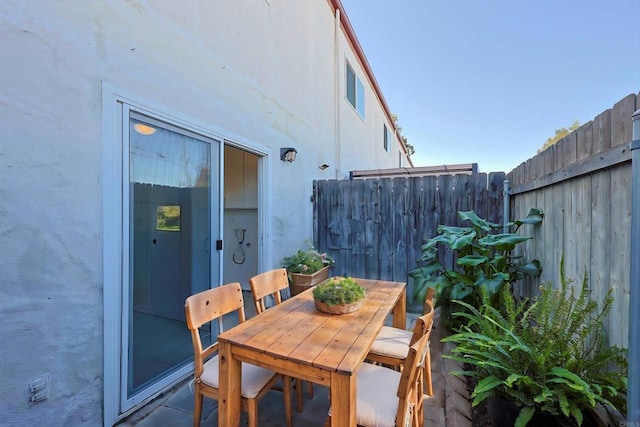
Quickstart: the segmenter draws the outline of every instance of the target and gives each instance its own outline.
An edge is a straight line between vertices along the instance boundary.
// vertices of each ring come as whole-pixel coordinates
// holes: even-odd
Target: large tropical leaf
[[[474,226],[488,232],[493,228],[501,227],[500,225],[481,218],[477,215],[475,211],[459,211],[458,215],[461,220],[467,220],[471,222]]]
[[[542,266],[539,260],[535,259],[525,264],[516,266],[516,270],[529,276],[536,277],[540,275],[542,271]]]
[[[512,261],[512,258],[506,255],[502,255],[498,253],[496,253],[491,260],[490,263],[496,270],[501,271],[506,271],[509,263]]]
[[[428,265],[420,267],[416,269],[409,272],[409,276],[415,279],[421,277],[430,277],[435,273],[444,271],[444,267],[438,263],[433,263]]]
[[[527,216],[524,218],[511,221],[504,225],[508,228],[510,228],[515,225],[517,229],[524,224],[533,225],[538,224],[542,222],[544,217],[544,214],[542,210],[538,208],[531,208]]]
[[[449,239],[448,245],[454,250],[460,250],[470,245],[476,236],[475,231],[471,231],[473,232],[458,235],[454,235],[450,236],[450,241]]]
[[[442,242],[445,243],[448,241],[448,237],[445,235],[440,234],[430,239],[422,246],[422,250],[424,251],[425,250],[432,249],[437,246],[437,244]]]
[[[523,236],[510,233],[501,233],[503,234],[488,235],[478,240],[478,242],[483,245],[495,248],[496,250],[503,251],[510,251],[514,249],[517,244],[532,239],[532,237],[528,236]]]
[[[462,300],[471,295],[473,291],[473,287],[463,283],[458,283],[452,288],[451,293],[451,298],[453,299]]]
[[[457,264],[461,266],[470,266],[474,267],[482,264],[487,262],[490,259],[486,256],[476,255],[469,255],[462,257],[457,260]]]
[[[538,224],[542,222],[544,217],[544,213],[541,209],[537,208],[531,208],[528,214],[525,218],[519,220],[513,221],[518,225],[524,224],[533,225]]]
[[[500,292],[505,283],[509,282],[509,275],[505,273],[494,273],[491,277],[487,277],[482,275],[476,283],[476,285],[480,286],[485,289],[488,295],[494,295]]]
[[[427,250],[423,249],[423,251],[421,255],[418,259],[417,261],[423,263],[432,263],[434,262],[439,263],[438,258],[438,254],[436,249]]]
[[[439,276],[435,276],[414,278],[414,298],[418,301],[425,301],[428,289],[432,288],[437,291],[436,300],[437,301],[436,305],[440,304],[440,300],[439,296],[443,288],[449,287],[449,282],[447,277],[443,275]]]
[[[450,270],[446,272],[446,273],[452,282],[457,283],[462,283],[468,285],[473,285],[474,283],[473,279],[470,277],[462,273],[456,271]]]
[[[470,232],[474,230],[473,229],[469,227],[461,227],[453,226],[439,225],[437,228],[437,232],[442,235],[457,234],[465,234]],[[433,238],[436,239],[440,237],[441,236],[437,236]]]

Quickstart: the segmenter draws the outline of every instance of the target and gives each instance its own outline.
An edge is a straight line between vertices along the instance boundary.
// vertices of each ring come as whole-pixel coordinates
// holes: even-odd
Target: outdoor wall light
[[[284,147],[280,149],[280,157],[282,161],[287,162],[291,162],[295,161],[296,157],[297,151],[295,148],[289,147]]]
[[[319,168],[320,170],[324,170],[330,167],[328,166],[330,165],[324,164],[320,165]]]

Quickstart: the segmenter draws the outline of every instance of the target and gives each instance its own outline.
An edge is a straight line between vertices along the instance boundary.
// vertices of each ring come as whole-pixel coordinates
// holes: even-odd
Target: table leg
[[[234,358],[231,349],[231,345],[225,342],[219,342],[219,382],[218,421],[218,426],[222,427],[239,426],[241,413],[241,391],[240,387],[241,381],[241,362]]]
[[[332,372],[331,379],[330,397],[331,403],[331,427],[351,427],[356,425],[356,375],[341,374],[337,372]]]
[[[401,329],[406,329],[407,325],[406,324],[406,286],[400,295],[398,300],[395,305],[393,311],[393,327]]]

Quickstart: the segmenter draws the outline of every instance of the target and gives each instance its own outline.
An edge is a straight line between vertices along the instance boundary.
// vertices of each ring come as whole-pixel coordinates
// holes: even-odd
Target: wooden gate
[[[408,282],[408,303],[412,302],[413,287],[407,273],[416,267],[423,243],[437,234],[437,226],[442,224],[465,226],[458,220],[457,211],[475,210],[480,216],[497,223],[502,223],[503,211],[502,191],[505,172],[471,174],[367,179],[314,181],[314,243],[318,249],[329,254],[337,260],[332,275],[348,276]],[[453,259],[449,253],[447,257],[450,264]]]

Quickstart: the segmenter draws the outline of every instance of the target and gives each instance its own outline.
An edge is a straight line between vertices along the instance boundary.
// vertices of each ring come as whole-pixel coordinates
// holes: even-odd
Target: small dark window
[[[346,64],[346,97],[348,101],[356,110],[360,116],[364,119],[365,115],[364,98],[364,87],[360,79],[356,76],[355,72],[348,62]]]
[[[347,62],[346,81],[347,99],[352,106],[356,109],[356,85],[355,81],[356,77],[354,72],[350,65]]]
[[[386,125],[387,124],[383,124],[383,146],[385,151],[388,152],[389,152],[390,141],[390,137],[388,129]]]
[[[383,146],[385,151],[389,153],[391,152],[392,135],[389,129],[386,125],[387,124],[383,124]]]

